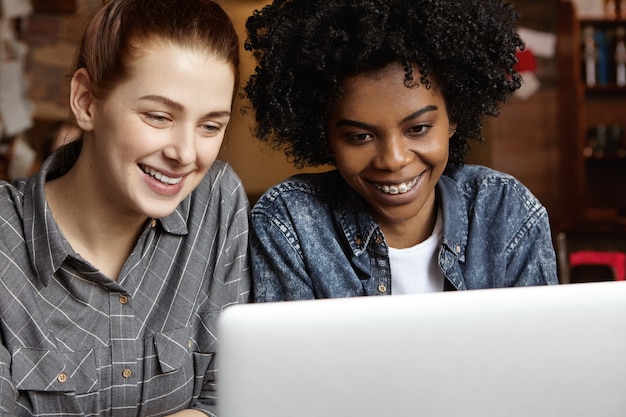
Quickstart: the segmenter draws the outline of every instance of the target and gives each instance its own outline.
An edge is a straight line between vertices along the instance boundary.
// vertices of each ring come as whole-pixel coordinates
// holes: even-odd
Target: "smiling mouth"
[[[411,190],[419,181],[422,175],[421,173],[420,175],[411,181],[407,181],[397,184],[381,184],[373,183],[374,187],[383,193],[392,195],[403,194]]]
[[[146,174],[152,177],[165,184],[172,185],[177,184],[181,182],[183,177],[172,178],[167,176],[159,171],[147,166],[140,165],[141,170]]]

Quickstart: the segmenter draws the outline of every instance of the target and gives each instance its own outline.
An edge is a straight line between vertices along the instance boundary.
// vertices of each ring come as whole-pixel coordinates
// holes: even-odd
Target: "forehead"
[[[177,50],[195,54],[199,56],[211,57],[217,60],[218,54],[212,47],[203,43],[181,42],[155,35],[145,37],[129,39],[128,55],[123,57],[128,68],[132,68],[139,61],[149,55],[161,52],[165,50],[168,51]]]
[[[434,83],[430,83],[428,88],[416,81],[420,79],[420,73],[414,70],[412,74],[413,80],[406,81],[406,69],[402,65],[394,63],[378,70],[363,73],[346,78],[342,85],[343,91],[333,111],[342,113],[347,112],[356,113],[365,112],[382,112],[386,113],[393,112],[405,112],[409,109],[415,109],[427,105],[436,105],[440,107],[445,107],[444,99]]]
[[[226,61],[218,56],[212,51],[206,49],[184,46],[170,42],[147,44],[135,58],[134,57],[130,76],[137,78],[147,77],[151,74],[165,74],[180,71],[192,73],[198,77],[205,76],[210,76],[221,71],[214,71],[219,67],[228,67],[231,74],[230,78],[234,77],[234,71]],[[160,79],[165,83],[173,80],[165,79]]]
[[[131,99],[148,95],[160,95],[181,103],[187,103],[191,106],[204,108],[208,106],[219,105],[225,107],[230,107],[235,83],[235,73],[230,64],[206,49],[185,47],[171,42],[148,43],[134,59],[127,78],[114,88],[113,96],[123,95]]]

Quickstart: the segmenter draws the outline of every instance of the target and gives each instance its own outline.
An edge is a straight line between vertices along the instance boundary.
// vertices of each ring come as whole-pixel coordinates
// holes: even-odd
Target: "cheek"
[[[445,138],[434,138],[433,140],[422,143],[417,151],[421,156],[424,160],[428,161],[433,164],[443,164],[447,163],[448,158],[449,154],[449,140],[446,136]]]
[[[217,158],[218,154],[220,150],[223,138],[213,138],[201,140],[197,150],[199,164],[204,168],[207,169],[214,163]]]
[[[336,163],[336,167],[343,173],[357,173],[364,169],[375,158],[376,152],[375,147],[371,145],[359,146],[353,146],[341,138],[333,138],[331,134],[328,144]]]
[[[335,158],[336,164],[336,168],[341,172],[344,177],[348,177],[352,176],[357,175],[368,165],[367,161],[367,157],[364,156],[363,153],[353,149],[351,152],[333,152]]]
[[[439,159],[443,162],[447,163],[449,155],[449,142],[445,141],[439,148],[437,154]]]

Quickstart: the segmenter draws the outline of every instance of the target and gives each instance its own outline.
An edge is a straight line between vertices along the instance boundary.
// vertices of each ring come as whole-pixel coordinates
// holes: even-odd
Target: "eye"
[[[347,141],[352,144],[357,146],[366,144],[367,143],[374,139],[373,135],[369,133],[355,133],[357,134],[352,134],[347,136]]]
[[[409,136],[422,136],[426,134],[432,127],[431,125],[427,124],[421,124],[410,127],[407,132]]]
[[[200,128],[204,136],[210,137],[218,135],[222,130],[222,125],[204,123],[206,124],[200,124]]]
[[[171,120],[166,114],[158,113],[143,113],[143,116],[147,123],[156,127],[159,127],[164,126],[170,122]]]

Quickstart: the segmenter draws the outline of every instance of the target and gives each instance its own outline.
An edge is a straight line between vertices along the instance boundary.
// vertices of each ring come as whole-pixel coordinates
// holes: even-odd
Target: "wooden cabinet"
[[[554,227],[563,230],[582,230],[626,233],[626,138],[624,134],[626,127],[626,87],[618,81],[620,77],[614,55],[620,30],[626,30],[626,19],[580,19],[572,1],[559,0],[557,18],[558,110],[558,130],[561,152],[561,188],[562,214]],[[607,46],[605,53],[609,54],[605,66],[587,67],[585,58],[584,38],[592,32],[603,35]],[[597,44],[593,57],[597,58],[600,51]],[[588,80],[588,76],[596,82]]]

